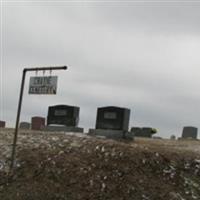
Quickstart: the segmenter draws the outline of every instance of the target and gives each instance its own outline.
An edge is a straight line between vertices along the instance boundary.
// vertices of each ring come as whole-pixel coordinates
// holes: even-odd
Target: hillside
[[[8,173],[8,167],[13,134],[13,129],[2,129],[0,135],[0,199],[5,200],[75,200],[158,200],[187,200],[200,199],[200,141],[177,141],[149,139],[137,139],[133,142],[109,140],[86,136],[81,134],[49,133],[29,131],[20,131],[17,152],[17,160],[14,172],[12,175]]]

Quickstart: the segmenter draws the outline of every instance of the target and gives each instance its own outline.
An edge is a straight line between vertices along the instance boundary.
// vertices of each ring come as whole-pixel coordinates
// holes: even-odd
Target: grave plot
[[[133,138],[132,134],[128,132],[129,127],[130,111],[129,109],[125,108],[116,107],[112,106],[107,106],[109,107],[102,107],[97,109],[97,111],[96,124],[95,129],[89,129],[89,133],[87,134],[91,135],[102,136],[108,138],[123,139],[121,138],[133,139]]]
[[[35,116],[31,118],[31,129],[34,130],[40,130],[44,129],[45,125],[45,118],[43,117],[37,116]]]
[[[31,123],[27,122],[20,122],[19,127],[21,129],[30,129],[31,127]]]
[[[78,126],[79,120],[79,116],[80,108],[75,106],[63,105],[57,105],[53,106],[49,106],[48,111],[47,121],[47,125],[45,128],[45,130],[50,131],[57,131],[74,132],[82,132],[83,134],[84,129],[79,127]]]
[[[182,139],[197,139],[198,132],[198,128],[189,126],[185,127],[183,129],[182,135]]]

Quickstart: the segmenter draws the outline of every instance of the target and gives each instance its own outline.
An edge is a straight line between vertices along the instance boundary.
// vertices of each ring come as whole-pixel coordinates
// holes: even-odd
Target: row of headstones
[[[89,129],[89,135],[98,135],[108,137],[128,137],[132,138],[133,136],[146,137],[150,137],[157,132],[156,129],[151,128],[147,127],[143,128],[137,127],[132,127],[129,133],[129,130],[130,109],[117,107],[113,106],[109,106],[107,107],[102,107],[97,109],[96,125],[94,129]],[[48,107],[47,125],[45,125],[45,118],[41,117],[32,117],[31,123],[25,122],[20,122],[20,128],[36,130],[59,131],[79,132],[83,132],[83,128],[78,127],[79,119],[79,114],[80,108],[75,106],[63,105],[56,105]],[[195,127],[184,127],[182,135],[182,138],[190,138],[197,139],[197,135],[198,129]],[[0,122],[0,124],[5,126],[5,122],[4,124]]]
[[[20,122],[19,128],[22,129],[27,129],[38,130],[42,130],[45,126],[45,118],[41,117],[32,117],[31,122],[32,123],[26,122]],[[5,121],[1,121],[0,119],[0,128],[6,128],[6,123]]]
[[[45,118],[43,117],[37,116],[35,116],[31,118],[31,123],[27,122],[20,122],[19,128],[22,129],[26,129],[39,130],[43,130],[45,126]]]
[[[130,109],[112,106],[105,107],[97,108],[97,112],[95,129],[89,129],[88,135],[94,135],[103,136],[109,138],[131,138],[138,133],[134,134],[136,128],[132,128],[130,132],[129,131]],[[50,106],[48,110],[47,123],[46,130],[52,131],[57,131],[62,130],[64,131],[83,132],[83,128],[78,127],[79,119],[79,113],[80,109],[79,107],[64,105],[56,105],[54,106]],[[145,132],[147,137],[151,137],[155,133],[152,128],[144,128],[146,129],[141,129],[141,133]],[[64,125],[64,127],[59,127],[54,125]]]
[[[78,127],[79,120],[79,116],[80,108],[75,106],[63,105],[56,105],[48,107],[47,125],[45,125],[45,118],[41,117],[32,117],[31,123],[25,122],[21,122],[19,128],[24,129],[40,130],[55,131],[78,132],[83,132],[85,129]],[[129,133],[129,131],[130,109],[111,106],[106,107],[97,108],[97,113],[96,124],[95,129],[89,129],[89,135],[95,135],[113,138],[125,138],[123,137],[133,138],[135,130],[133,127]],[[150,137],[154,133],[151,128],[147,128],[140,132],[144,132]],[[135,134],[139,134],[138,130]]]

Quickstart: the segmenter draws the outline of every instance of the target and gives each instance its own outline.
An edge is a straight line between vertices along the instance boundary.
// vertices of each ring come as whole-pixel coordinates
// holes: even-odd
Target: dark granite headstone
[[[5,128],[6,124],[6,122],[4,121],[0,121],[0,128]]]
[[[187,126],[189,127],[185,127],[183,128],[182,137],[184,139],[190,138],[193,139],[197,139],[198,131],[199,130],[195,127],[193,127]]]
[[[107,106],[109,107],[104,107],[98,108],[97,112],[96,125],[96,129],[102,129],[119,130],[128,131],[129,127],[130,109],[117,107],[111,106]]]
[[[110,106],[106,107],[102,107],[97,109],[96,128],[97,129],[89,129],[89,135],[99,136],[114,139],[120,139],[124,138],[125,139],[129,139],[133,140],[133,136],[132,133],[128,132],[129,126],[130,113],[130,109],[118,107]]]
[[[56,105],[54,106],[49,106],[48,111],[47,121],[47,125],[61,125],[73,127],[77,127],[79,122],[79,112],[80,108],[78,107],[66,105]]]

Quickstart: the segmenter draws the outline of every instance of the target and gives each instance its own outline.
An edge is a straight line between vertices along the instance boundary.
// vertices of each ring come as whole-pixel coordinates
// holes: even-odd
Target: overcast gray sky
[[[46,96],[28,95],[28,89],[29,77],[36,73],[27,73],[21,117],[21,121],[30,121],[31,116],[37,115],[46,117],[49,105],[64,104],[80,106],[80,127],[91,128],[95,127],[96,111],[97,107],[112,105],[130,108],[131,112],[130,126],[149,126],[157,128],[161,137],[168,137],[172,134],[181,135],[183,126],[195,126],[200,128],[200,110],[199,106],[200,98],[199,88],[200,84],[200,1],[168,1],[160,1],[156,2],[148,1],[141,3],[130,1],[112,1],[106,2],[80,1],[40,2],[32,3],[6,1],[1,4],[1,105],[1,119],[6,121],[8,126],[14,126],[16,115],[22,73],[23,67],[34,67],[64,65],[70,66],[67,71],[54,72],[53,74],[58,75],[58,90],[56,96]]]

